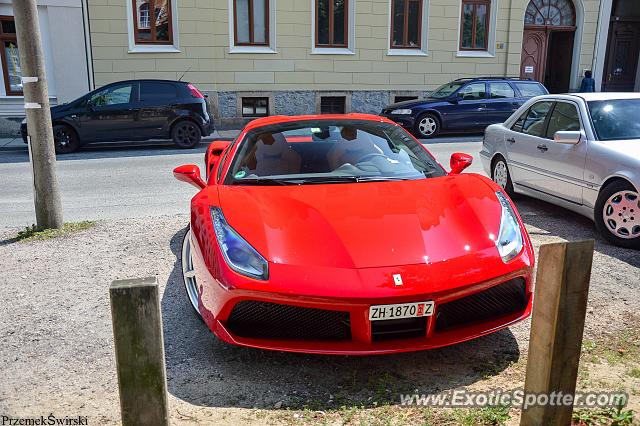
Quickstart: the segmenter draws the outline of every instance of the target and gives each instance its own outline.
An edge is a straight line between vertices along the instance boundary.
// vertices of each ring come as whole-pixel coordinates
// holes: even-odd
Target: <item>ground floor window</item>
[[[242,97],[242,116],[247,118],[251,118],[262,117],[268,116],[269,106],[269,97]]]
[[[394,103],[413,100],[418,99],[418,96],[399,95],[394,97]]]
[[[320,102],[320,114],[344,114],[346,111],[346,96],[322,96]]]
[[[2,64],[6,95],[22,95],[21,70],[14,19],[10,16],[0,16],[0,41],[2,44]]]

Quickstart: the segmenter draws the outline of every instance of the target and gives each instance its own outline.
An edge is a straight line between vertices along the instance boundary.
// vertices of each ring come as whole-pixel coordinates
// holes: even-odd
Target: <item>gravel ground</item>
[[[329,357],[279,353],[232,347],[217,340],[191,312],[181,283],[178,254],[188,216],[168,216],[151,218],[98,222],[94,229],[56,239],[27,242],[10,242],[18,229],[0,228],[0,327],[0,412],[20,416],[59,415],[87,415],[91,424],[112,424],[120,422],[108,293],[111,280],[156,275],[161,287],[170,409],[173,423],[219,424],[295,422],[305,407],[326,412],[344,405],[374,407],[379,404],[397,404],[398,392],[436,392],[465,386],[472,389],[522,386],[530,321],[480,339],[444,349],[381,357]],[[613,247],[597,239],[585,337],[598,340],[627,328],[638,334],[637,308],[640,297],[640,253]],[[570,212],[540,202],[523,199],[517,201],[537,250],[542,243],[595,237],[591,222]],[[596,381],[587,382],[593,387],[619,386],[621,380],[603,365]],[[624,382],[633,393],[631,407],[639,408],[640,378]]]

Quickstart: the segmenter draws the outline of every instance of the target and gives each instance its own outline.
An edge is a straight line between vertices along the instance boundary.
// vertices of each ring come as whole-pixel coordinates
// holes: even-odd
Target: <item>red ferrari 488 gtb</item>
[[[472,163],[469,155],[457,153],[451,156],[451,171],[445,171],[423,145],[395,123],[378,116],[351,114],[254,119],[233,142],[215,141],[206,152],[206,178],[201,178],[198,166],[186,165],[174,169],[175,177],[200,189],[191,202],[191,223],[183,243],[182,267],[187,296],[194,309],[216,336],[229,343],[265,349],[328,354],[380,354],[426,349],[457,343],[497,331],[531,315],[531,280],[535,254],[521,219],[507,195],[493,181],[477,174],[459,174]]]

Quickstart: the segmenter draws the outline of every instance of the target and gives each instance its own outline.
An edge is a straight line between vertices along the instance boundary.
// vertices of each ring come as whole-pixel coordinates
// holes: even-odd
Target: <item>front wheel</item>
[[[630,183],[622,181],[617,181],[608,185],[602,189],[596,202],[594,214],[596,227],[603,237],[613,244],[623,247],[629,248],[640,249],[640,197],[637,190]]]
[[[199,126],[193,122],[189,121],[181,121],[174,125],[172,132],[172,139],[174,144],[180,148],[193,148],[199,144],[202,137],[202,133]]]
[[[190,303],[194,310],[197,316],[201,318],[201,315],[199,309],[199,299],[200,299],[198,286],[197,284],[195,271],[192,258],[191,238],[191,232],[190,227],[185,234],[182,245],[182,252],[181,257],[183,281],[185,286],[186,293]]]
[[[436,135],[440,132],[440,123],[437,117],[432,114],[428,113],[420,116],[417,118],[415,126],[415,132],[419,138],[428,138],[432,137]]]
[[[493,161],[492,170],[492,180],[499,186],[511,197],[513,197],[514,193],[513,185],[506,161],[503,157],[499,156]]]
[[[66,125],[55,125],[53,128],[53,134],[54,138],[55,150],[56,154],[66,154],[71,153],[77,150],[80,146],[80,141],[77,135],[73,129]]]

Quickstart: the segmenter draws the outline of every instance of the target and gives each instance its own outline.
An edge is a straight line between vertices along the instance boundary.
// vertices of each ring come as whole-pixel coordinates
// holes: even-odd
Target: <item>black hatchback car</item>
[[[131,80],[112,83],[91,92],[72,102],[50,108],[52,119],[56,153],[71,153],[84,144],[99,142],[136,141],[155,139],[172,139],[175,145],[181,148],[193,148],[198,144],[203,136],[208,136],[213,130],[213,120],[206,97],[192,83],[167,80]],[[23,139],[27,143],[28,130],[26,120],[22,122],[21,131]]]
[[[547,90],[540,82],[504,77],[479,77],[458,79],[442,86],[431,93],[428,98],[411,100],[397,103],[385,107],[380,114],[400,124],[420,138],[430,138],[442,132],[476,132],[484,130],[488,125],[502,122],[531,97],[548,94]]]

